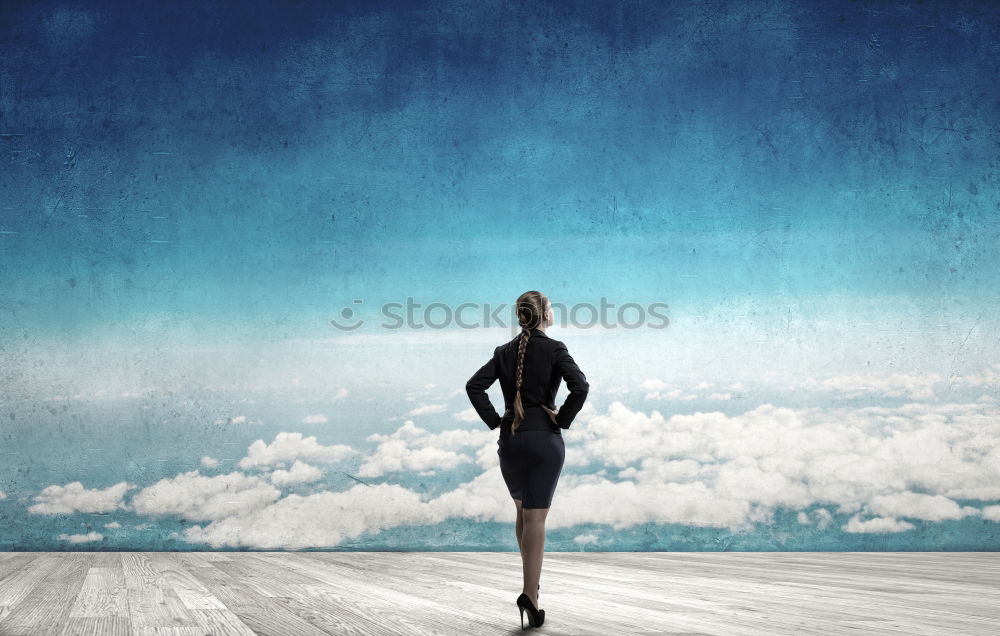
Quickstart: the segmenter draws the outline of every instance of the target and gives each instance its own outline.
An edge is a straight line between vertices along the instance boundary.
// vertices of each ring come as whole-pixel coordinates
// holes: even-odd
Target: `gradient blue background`
[[[551,524],[548,549],[996,549],[1000,544],[1000,365],[995,284],[999,274],[1000,10],[991,2],[520,2],[244,2],[237,5],[183,2],[5,2],[0,5],[0,418],[0,549],[217,548],[516,549],[502,482],[491,461],[491,433],[469,414],[463,383],[511,333],[509,329],[384,329],[378,309],[386,302],[509,304],[524,290],[539,289],[557,303],[667,303],[668,329],[553,329],[591,379],[590,405],[565,441],[588,452],[566,470],[563,521]],[[616,422],[663,413],[662,431],[710,413],[751,424],[743,433],[721,427],[706,444],[717,450],[770,422],[781,439],[783,421],[759,405],[797,409],[820,430],[844,421],[881,422],[885,452],[850,457],[847,467],[869,459],[896,490],[786,496],[820,479],[755,455],[757,491],[732,494],[742,527],[718,519],[701,526],[668,496],[639,514],[626,505],[592,517],[630,477],[655,490],[674,473],[616,473],[685,460],[743,466],[734,454],[675,452],[614,458]],[[455,460],[382,444],[408,420],[431,435],[455,429],[476,435]],[[238,465],[256,439],[270,445],[281,432],[316,436],[319,446],[349,445],[350,457],[308,453],[301,439],[256,469]],[[373,498],[358,490],[325,534],[294,541],[331,506],[323,496],[387,484],[386,518],[361,511]],[[229,508],[213,499],[186,511],[183,495],[243,478],[249,498]],[[322,472],[278,486],[272,472],[297,458]],[[335,328],[346,307],[364,324],[354,332]],[[831,458],[846,438],[813,436]],[[898,463],[915,449],[929,449],[926,465]],[[479,475],[497,491],[464,490]],[[292,496],[315,497],[291,516]],[[457,503],[416,504],[452,492]],[[886,521],[849,526],[854,513]],[[924,440],[913,447],[896,443],[905,432]],[[829,508],[833,523],[807,516]],[[716,496],[730,482],[708,479]],[[171,496],[145,489],[166,483]],[[191,484],[176,477],[200,469]]]

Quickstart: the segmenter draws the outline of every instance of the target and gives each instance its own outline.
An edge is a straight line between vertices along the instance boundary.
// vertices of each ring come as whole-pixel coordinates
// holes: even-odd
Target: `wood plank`
[[[199,630],[197,622],[176,592],[169,584],[167,577],[159,572],[153,565],[149,553],[131,552],[122,554],[122,561],[130,623],[134,631],[143,631],[163,629],[171,630],[181,628]]]
[[[539,597],[541,607],[547,610],[547,621],[563,620],[567,616],[573,616],[577,625],[596,630],[612,630],[616,628],[626,632],[662,631],[664,618],[669,617],[671,628],[691,632],[712,630],[720,614],[733,614],[718,603],[703,597],[698,589],[675,589],[659,576],[643,578],[625,569],[617,572],[589,563],[586,567],[564,574],[558,562],[563,553],[544,557],[545,584]],[[802,634],[822,634],[826,632],[796,618],[794,611],[790,616],[770,615],[750,607],[740,621],[733,621],[728,628],[729,633],[759,633],[763,630],[795,629]],[[508,572],[503,573],[511,604],[521,588],[520,558],[515,554],[516,560],[507,566]],[[451,559],[455,553],[435,553],[435,559]],[[726,593],[732,586],[728,586],[721,591]]]
[[[18,553],[13,556],[22,557],[15,561],[11,559],[6,560],[9,565],[0,578],[0,624],[9,615],[15,605],[29,595],[34,587],[45,575],[49,571],[56,568],[58,564],[56,560],[39,559],[43,553]]]
[[[201,567],[190,570],[201,583],[244,623],[257,633],[279,636],[323,636],[328,633],[321,630],[289,610],[282,603],[276,603],[270,598],[261,594],[241,580],[215,567]],[[296,592],[289,589],[290,594]],[[223,563],[216,560],[216,564]]]
[[[215,636],[255,636],[255,632],[243,622],[231,611],[227,609],[200,609],[191,611],[203,632]]]
[[[70,610],[69,617],[125,617],[129,615],[124,573],[120,567],[91,567],[87,573],[83,585]]]
[[[188,610],[226,610],[224,604],[216,598],[190,573],[183,567],[171,553],[150,552],[150,564],[163,577],[162,581],[174,591]]]
[[[726,584],[727,581],[745,581],[747,577],[734,576],[728,563],[721,567],[728,573],[724,576],[719,576],[713,566],[704,560],[697,569],[685,573],[676,581],[681,588],[695,588],[714,597],[724,596],[741,607],[751,607],[761,611],[775,610],[779,616],[808,615],[810,621],[817,621],[823,624],[831,624],[839,621],[879,623],[879,629],[888,633],[895,631],[900,633],[913,632],[920,625],[907,617],[913,608],[908,608],[901,612],[885,611],[892,604],[889,598],[876,598],[879,606],[874,612],[872,606],[876,599],[854,593],[845,593],[837,587],[783,581],[787,578],[787,571],[782,571],[781,581],[769,581],[765,579],[757,581],[745,591]],[[783,629],[790,629],[786,618],[774,627]],[[953,616],[948,620],[965,621]],[[671,568],[675,573],[679,568],[672,564]],[[756,571],[767,573],[766,567]],[[588,573],[595,570],[588,568]]]
[[[233,552],[51,553],[6,554],[0,568],[0,633],[4,636],[58,634],[110,635],[127,634],[268,634],[286,636],[425,634],[460,635],[520,630],[515,602],[521,586],[520,555],[515,552]],[[715,634],[735,635],[778,634],[829,636],[863,633],[949,635],[995,634],[1000,613],[1000,553],[582,553],[545,553],[540,605],[548,612],[542,633]]]
[[[141,552],[122,552],[121,557],[123,572],[126,577],[153,577],[160,576],[158,572],[153,566],[149,557],[149,553]]]
[[[99,551],[89,553],[91,558],[91,563],[92,567],[116,568],[120,568],[122,562],[121,553],[117,551]]]
[[[128,616],[96,617],[79,617],[69,616],[64,628],[59,632],[60,636],[131,636],[132,632]]]
[[[463,595],[445,584],[452,576],[438,565],[428,567],[425,554],[373,553],[301,553],[288,562],[294,567],[302,568],[315,576],[327,578],[325,589],[304,586],[306,592],[326,595],[338,603],[362,602],[373,611],[381,612],[384,620],[406,621],[419,619],[422,624],[434,627],[436,633],[495,631],[519,616],[515,601],[520,591],[520,583],[515,589],[513,582],[506,588],[480,584],[474,603],[461,603]],[[649,610],[634,608],[619,621],[610,621],[602,612],[594,613],[592,629],[603,630],[618,627],[620,631],[642,633],[646,628],[640,621]],[[396,568],[395,563],[401,557],[411,562]],[[344,579],[354,582],[343,586]]]
[[[4,580],[14,575],[25,566],[38,558],[38,553],[7,553],[5,559],[0,562],[0,586],[2,586]]]
[[[277,599],[298,615],[328,632],[340,634],[464,634],[477,633],[496,626],[482,620],[478,613],[470,613],[468,622],[448,621],[442,606],[436,599],[416,598],[409,593],[401,593],[383,585],[369,574],[359,579],[354,571],[345,573],[318,562],[307,559],[305,554],[258,553],[258,558],[265,559],[276,567],[282,565],[320,580],[320,584],[289,584],[300,591],[294,597]]]
[[[82,587],[90,564],[89,553],[79,552],[66,553],[49,553],[41,558],[55,562],[56,567],[48,571],[40,581],[33,585],[29,595],[15,605],[9,615],[0,624],[3,634],[30,633],[39,636],[46,634],[60,633],[65,626],[74,600]]]

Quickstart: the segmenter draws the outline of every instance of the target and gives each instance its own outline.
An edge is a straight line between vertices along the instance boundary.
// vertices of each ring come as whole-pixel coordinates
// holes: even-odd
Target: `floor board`
[[[521,630],[515,599],[520,592],[521,563],[515,552],[21,552],[0,554],[0,636],[238,635],[337,636],[510,634]],[[797,635],[880,634],[1000,634],[1000,552],[915,552],[873,553],[801,552],[615,552],[609,553],[545,553],[539,603],[547,612],[545,625],[533,632],[557,635],[609,634],[720,635],[793,634]]]

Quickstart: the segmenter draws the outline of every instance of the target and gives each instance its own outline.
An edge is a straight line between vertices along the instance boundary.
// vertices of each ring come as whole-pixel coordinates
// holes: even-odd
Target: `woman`
[[[491,430],[499,427],[498,454],[503,478],[517,509],[516,533],[523,563],[523,590],[517,601],[524,629],[524,614],[527,610],[529,626],[541,626],[546,612],[538,608],[539,583],[544,545],[545,521],[565,458],[565,449],[561,431],[568,428],[586,400],[590,385],[563,343],[547,336],[544,330],[553,324],[553,313],[549,299],[538,291],[527,291],[517,299],[516,310],[521,331],[514,339],[495,348],[492,358],[478,370],[466,384],[466,390],[473,407]],[[485,391],[499,378],[506,409],[502,418],[495,410]],[[560,409],[555,410],[555,397],[562,379],[566,381],[570,393]]]

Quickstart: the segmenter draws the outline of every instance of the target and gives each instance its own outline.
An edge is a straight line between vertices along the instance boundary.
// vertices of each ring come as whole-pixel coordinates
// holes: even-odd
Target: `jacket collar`
[[[533,337],[543,337],[547,338],[548,337],[543,330],[536,328],[534,328],[530,330],[532,338]],[[519,333],[518,336],[519,338]]]

